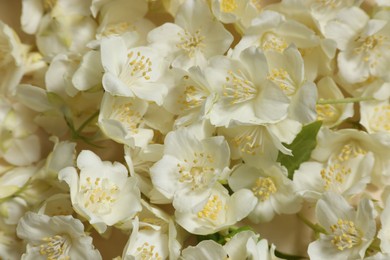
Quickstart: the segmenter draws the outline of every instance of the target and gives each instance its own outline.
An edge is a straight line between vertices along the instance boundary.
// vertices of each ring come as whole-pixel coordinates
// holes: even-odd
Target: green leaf
[[[316,139],[318,132],[322,125],[322,121],[316,121],[303,127],[300,133],[299,133],[291,144],[283,144],[292,151],[293,156],[286,155],[280,152],[279,152],[278,156],[277,161],[287,168],[288,172],[288,178],[293,179],[294,171],[299,168],[300,164],[308,160],[309,160],[312,151],[317,145]]]

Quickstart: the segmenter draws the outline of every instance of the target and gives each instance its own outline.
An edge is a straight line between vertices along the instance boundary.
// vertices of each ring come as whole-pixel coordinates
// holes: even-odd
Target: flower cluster
[[[21,29],[35,40],[29,44],[24,43],[8,24],[0,20],[0,259],[229,259],[390,259],[390,1],[336,0],[279,1],[243,0],[23,0],[21,14]],[[288,231],[283,231],[277,220],[288,226]],[[271,235],[285,232],[281,239]]]

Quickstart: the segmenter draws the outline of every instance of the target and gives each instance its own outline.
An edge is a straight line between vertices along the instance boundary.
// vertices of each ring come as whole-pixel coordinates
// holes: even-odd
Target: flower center
[[[162,258],[157,251],[155,245],[151,245],[147,242],[146,242],[141,246],[137,247],[137,255],[139,258],[137,257],[137,259],[146,260],[162,260]]]
[[[152,71],[152,62],[149,57],[142,55],[139,51],[136,53],[132,50],[128,55],[128,62],[126,63],[119,76],[123,81],[125,83],[130,86],[136,81],[141,79],[146,81],[150,80],[150,74]]]
[[[134,104],[130,102],[121,104],[117,105],[114,105],[113,110],[112,117],[117,120],[124,124],[129,131],[135,134],[139,132],[138,128],[139,126],[143,121],[143,119],[141,115],[138,111],[134,110]]]
[[[183,94],[179,96],[179,98],[178,102],[182,105],[180,109],[183,110],[187,110],[201,106],[207,98],[207,93],[206,95],[205,90],[200,87],[196,85],[187,85],[185,89]]]
[[[338,113],[337,112],[337,108],[336,110],[335,106],[328,104],[317,104],[316,107],[317,116],[317,120],[324,121],[329,121],[327,122],[334,120]]]
[[[264,51],[272,50],[275,51],[282,53],[288,46],[287,42],[281,37],[276,35],[272,33],[266,33],[263,37],[261,46]]]
[[[361,242],[361,237],[358,231],[355,226],[354,222],[346,220],[340,219],[338,219],[337,223],[331,226],[330,228],[333,234],[333,238],[331,241],[332,243],[338,250],[343,251],[344,249],[348,249],[353,247]]]
[[[289,96],[293,95],[296,91],[295,83],[294,82],[287,71],[281,68],[277,69],[273,69],[267,77],[270,80],[280,87],[281,90],[288,96]]]
[[[241,70],[237,70],[239,71],[235,74],[232,70],[227,73],[229,74],[226,78],[226,84],[223,85],[223,96],[227,98],[227,99],[231,105],[241,103],[253,99],[257,96],[258,91],[254,84],[250,81],[246,79],[245,75],[243,74]]]
[[[374,108],[375,113],[373,117],[370,118],[370,125],[373,130],[378,131],[390,131],[390,105],[382,105]]]
[[[89,209],[93,212],[102,214],[110,212],[112,204],[116,201],[119,191],[118,185],[113,184],[107,179],[96,178],[93,182],[90,177],[86,177],[86,185],[81,185],[81,192],[84,196],[84,206]]]
[[[204,153],[200,153],[194,152],[194,158],[191,163],[187,161],[189,160],[184,160],[185,164],[177,164],[179,175],[180,173],[179,182],[183,183],[187,183],[191,185],[192,190],[200,189],[208,185],[212,180],[215,176],[215,168],[206,165],[214,163],[214,158],[210,155],[205,155]]]
[[[336,164],[332,165],[326,169],[322,169],[320,174],[324,182],[324,186],[325,190],[329,190],[334,184],[340,184],[344,183],[345,179],[345,177],[351,173],[351,168],[343,166],[339,164]]]
[[[370,67],[374,67],[378,64],[377,59],[381,57],[383,53],[381,52],[380,47],[383,46],[388,39],[388,37],[381,35],[370,35],[372,36],[364,37],[360,37],[354,41],[358,42],[357,43],[358,47],[355,47],[353,51],[354,51],[355,54],[362,54],[363,56],[363,61],[369,63]]]
[[[205,218],[209,219],[213,221],[217,220],[223,208],[224,208],[222,200],[220,199],[218,195],[212,195],[209,199],[205,205],[202,210],[197,213],[198,218]]]
[[[252,187],[252,190],[255,195],[262,201],[265,201],[269,199],[270,195],[271,195],[276,192],[277,192],[277,189],[274,182],[273,181],[270,177],[259,177],[256,181],[255,186]]]
[[[345,144],[341,149],[337,157],[338,161],[343,162],[347,161],[351,158],[355,158],[359,156],[360,155],[365,155],[367,152],[357,145],[353,143],[349,143],[351,144]]]
[[[256,155],[258,148],[262,146],[263,141],[264,129],[262,126],[248,126],[250,127],[245,127],[246,129],[242,130],[240,134],[236,136],[232,139],[233,145],[239,149],[241,153],[245,153],[251,155]]]
[[[223,12],[227,12],[227,13],[235,11],[238,7],[238,6],[235,0],[222,0],[220,4],[220,7]]]
[[[41,243],[39,251],[42,256],[47,256],[45,257],[49,260],[54,260],[59,259],[68,260],[71,258],[67,255],[67,251],[70,245],[69,244],[69,239],[65,236],[60,235],[56,235],[54,236],[48,237],[44,237],[41,241],[43,242]]]
[[[184,32],[184,34],[180,32],[178,34],[180,37],[181,42],[176,45],[178,48],[183,50],[187,53],[188,57],[193,58],[196,51],[201,49],[205,47],[205,45],[202,41],[206,38],[205,37],[201,35],[201,31],[199,30],[200,29],[196,30],[195,35],[190,34],[186,29]]]

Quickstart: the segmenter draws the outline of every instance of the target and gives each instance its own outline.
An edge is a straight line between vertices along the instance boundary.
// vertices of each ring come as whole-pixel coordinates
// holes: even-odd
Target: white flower
[[[166,23],[159,27],[151,31],[148,35],[148,40],[153,48],[157,48],[172,61],[172,66],[186,70],[193,66],[197,66],[204,67],[207,63],[208,58],[217,55],[221,55],[226,52],[233,40],[233,36],[224,28],[222,24],[215,20],[210,11],[206,3],[202,0],[187,0],[181,5],[179,10],[175,17],[175,23]]]
[[[319,224],[326,230],[327,234],[320,234],[320,238],[309,245],[308,252],[310,258],[314,260],[319,259],[363,259],[365,255],[366,250],[373,240],[376,230],[376,226],[373,214],[374,211],[372,202],[366,199],[361,199],[356,212],[347,202],[342,196],[330,192],[325,194],[323,198],[317,202],[316,210],[316,214]]]
[[[256,204],[256,199],[251,191],[246,189],[242,189],[229,196],[228,192],[221,184],[217,183],[211,191],[210,195],[207,199],[196,204],[192,204],[184,211],[175,210],[176,222],[189,232],[193,234],[202,235],[211,234],[221,230],[225,229],[243,219],[252,211]]]
[[[177,238],[177,231],[173,219],[164,212],[156,207],[154,207],[143,200],[142,201],[143,209],[139,214],[132,222],[132,232],[124,250],[123,259],[133,259],[139,257],[151,257],[154,259],[168,259],[177,259],[180,253],[181,246]]]
[[[292,214],[298,212],[301,207],[301,200],[299,196],[297,196],[295,186],[293,182],[287,178],[287,171],[282,167],[278,165],[263,169],[258,169],[242,164],[236,168],[228,179],[230,188],[236,192],[245,189],[251,190],[256,201],[256,205],[252,212],[248,216],[251,221],[255,223],[263,222],[267,222],[273,219],[275,213],[280,214]]]
[[[253,19],[251,25],[246,29],[244,34],[239,43],[234,48],[233,56],[249,47],[254,46],[258,47],[265,52],[270,51],[276,51],[281,53],[293,43],[300,51],[303,57],[306,75],[306,79],[313,82],[319,73],[333,73],[331,62],[335,53],[335,44],[330,40],[321,40],[312,29],[294,19],[289,19],[277,12],[266,10]],[[290,6],[287,10],[291,9]]]
[[[386,133],[390,134],[390,104],[389,99],[385,100],[379,101],[361,102],[360,105],[360,123],[364,126],[368,133],[374,133],[379,132]]]
[[[8,26],[4,23],[0,21],[0,91],[1,95],[6,95],[6,96],[15,94],[17,84],[19,84],[23,74],[24,51],[19,39],[14,31]]]
[[[186,248],[182,251],[182,259],[187,260],[203,260],[212,259],[217,260],[228,259],[228,255],[226,251],[223,247],[223,246],[212,240],[204,240],[199,243],[195,246],[190,246]]]
[[[378,233],[378,235],[377,235],[381,242],[380,245],[381,250],[383,253],[390,254],[390,221],[389,223],[390,217],[390,197],[387,197],[385,202],[384,209],[380,216],[381,224],[381,228]]]
[[[215,17],[219,20],[224,23],[228,23],[241,22],[244,26],[249,24],[252,18],[257,15],[257,10],[255,4],[252,3],[255,1],[247,0],[213,0],[211,6]]]
[[[311,123],[315,120],[316,116],[315,106],[317,97],[317,90],[314,83],[307,80],[307,76],[305,72],[304,63],[302,56],[298,49],[293,45],[291,45],[281,52],[273,50],[266,51],[265,54],[269,70],[267,78],[277,85],[291,101],[289,108],[289,118],[297,121],[303,124]]]
[[[41,21],[45,15],[48,16],[55,17],[63,14],[76,16],[79,15],[88,16],[90,13],[89,9],[91,0],[82,1],[74,0],[26,0],[22,2],[21,26],[23,31],[29,34],[35,34],[39,28]]]
[[[197,122],[203,118],[207,118],[207,115],[213,103],[214,94],[213,87],[209,84],[205,78],[203,70],[198,67],[191,67],[188,72],[177,69],[173,69],[171,70],[175,78],[175,83],[173,87],[169,89],[169,91],[163,105],[167,110],[176,115],[179,117],[175,120],[175,126],[186,126]]]
[[[116,0],[112,1],[92,0],[91,10],[94,17],[98,19],[99,25],[97,29],[96,37],[98,40],[92,43],[89,43],[89,45],[99,44],[100,40],[107,37],[118,36],[122,37],[126,43],[132,43],[134,33],[138,34],[139,37],[138,42],[141,44],[147,44],[146,38],[149,31],[153,29],[156,26],[148,19],[143,18],[146,14],[148,10],[147,1],[131,0]]]
[[[370,173],[371,177],[371,182],[381,187],[390,181],[388,173],[390,166],[390,161],[387,155],[390,151],[390,138],[388,134],[368,134],[365,132],[352,129],[344,129],[336,131],[332,131],[326,128],[322,128],[317,135],[317,145],[311,154],[312,158],[317,161],[330,164],[339,164],[368,153],[371,152],[374,156],[374,165]]]
[[[145,128],[144,116],[148,107],[148,103],[145,101],[137,98],[125,97],[117,97],[105,92],[101,104],[101,108],[98,121],[100,128],[109,138],[118,142],[126,144],[132,147],[144,147],[153,139],[153,130]]]
[[[260,239],[258,234],[257,236],[253,231],[242,231],[235,235],[223,246],[227,253],[230,259],[251,259],[255,260],[259,259],[263,260],[274,260],[279,259],[274,255],[275,245],[268,246],[268,241],[265,239]]]
[[[50,59],[56,55],[62,53],[70,52],[79,54],[88,51],[86,44],[94,38],[97,25],[95,21],[88,15],[84,16],[77,14],[69,15],[61,13],[53,19],[50,15],[43,16],[36,36],[36,41],[39,51],[45,56]]]
[[[125,166],[117,162],[112,163],[107,161],[102,161],[97,155],[92,152],[84,149],[79,155],[77,159],[77,166],[80,171],[79,175],[75,167],[67,167],[61,170],[59,174],[59,179],[65,181],[69,185],[72,204],[75,211],[79,214],[84,217],[96,228],[99,233],[105,232],[108,226],[114,225],[120,221],[134,217],[135,214],[141,210],[140,197],[140,193],[136,181],[134,177],[128,177],[128,173]]]
[[[218,133],[225,136],[229,144],[232,155],[231,156],[232,159],[238,159],[242,158],[249,166],[262,167],[273,164],[276,161],[279,151],[285,154],[291,154],[291,150],[287,149],[282,143],[291,143],[301,129],[301,125],[295,121],[286,119],[276,124],[252,125],[242,125],[226,128],[219,128]]]
[[[153,185],[151,181],[150,172],[149,170],[155,162],[161,159],[163,152],[164,146],[159,144],[151,144],[141,149],[137,147],[136,148],[132,148],[128,146],[124,146],[125,159],[131,176],[135,176],[137,179],[139,188],[142,194],[143,194],[149,198],[153,189]]]
[[[21,256],[25,250],[24,251],[24,246],[21,240],[17,238],[16,233],[15,226],[11,226],[4,223],[0,220],[0,258],[3,259],[21,259]]]
[[[101,87],[102,77],[104,70],[101,63],[101,55],[100,51],[90,50],[84,54],[78,68],[77,68],[72,77],[72,83],[75,88],[80,91],[84,91],[96,88]]]
[[[110,37],[102,40],[101,47],[101,52],[102,64],[105,71],[103,78],[103,86],[106,91],[113,95],[129,97],[137,97],[149,101],[153,101],[160,105],[162,104],[163,100],[167,93],[167,86],[164,77],[167,67],[160,53],[154,48],[142,46],[129,49],[127,48],[123,39],[118,37]]]
[[[354,83],[366,81],[370,76],[384,77],[388,78],[387,69],[390,63],[390,54],[388,50],[390,43],[390,25],[387,20],[373,19],[369,20],[368,15],[362,10],[356,7],[352,7],[339,12],[335,20],[329,22],[325,28],[325,35],[329,38],[335,40],[340,51],[338,58],[338,65],[340,76],[349,83]]]
[[[233,123],[250,124],[276,123],[287,117],[287,112],[289,104],[289,100],[280,88],[267,78],[268,74],[268,67],[265,55],[258,48],[252,47],[243,51],[240,55],[238,60],[225,57],[217,57],[210,60],[210,66],[205,71],[206,77],[209,83],[217,88],[218,97],[210,112],[210,120],[213,125],[227,127]]]
[[[206,197],[208,197],[210,191],[218,180],[223,179],[225,174],[228,170],[230,155],[228,144],[222,136],[200,138],[196,136],[195,130],[183,128],[169,133],[165,139],[164,156],[150,168],[150,175],[154,188],[160,192],[168,199],[172,201],[175,208],[181,210],[192,207],[192,203],[198,203]]]
[[[324,192],[329,191],[339,194],[345,197],[349,197],[363,192],[366,186],[370,181],[371,177],[371,173],[374,163],[374,155],[369,151],[367,154],[360,154],[353,158],[342,162],[335,162],[331,160],[326,163],[315,162],[315,161],[302,163],[299,168],[294,174],[294,182],[300,194],[308,200],[316,200],[320,198]]]
[[[138,217],[133,222],[133,227],[131,235],[127,244],[125,247],[123,257],[121,257],[125,260],[138,259],[167,259],[169,255],[168,246],[168,234],[164,233],[158,229],[156,230],[150,227],[146,228],[139,227]]]
[[[41,158],[41,145],[40,140],[36,133],[38,129],[38,127],[33,120],[35,115],[31,110],[19,103],[12,103],[3,97],[0,101],[0,142],[1,146],[0,151],[0,157],[12,165],[21,166],[26,166],[36,162]]]
[[[79,57],[75,55],[67,55],[62,53],[53,57],[47,71],[45,75],[45,83],[47,91],[55,93],[61,96],[68,96],[73,97],[78,93],[78,89],[75,88],[72,82],[72,77],[78,66],[80,62]],[[62,77],[58,77],[59,74]]]
[[[17,227],[17,234],[19,238],[24,239],[27,243],[26,253],[23,254],[22,259],[78,259],[102,259],[100,253],[92,246],[92,238],[84,234],[84,225],[77,219],[75,219],[71,216],[57,216],[51,217],[44,215],[40,215],[29,211],[20,221]]]
[[[352,117],[354,112],[353,109],[353,104],[317,104],[316,107],[317,116],[317,120],[322,121],[324,126],[326,126],[330,128],[336,126],[348,117]],[[339,88],[331,77],[323,77],[317,84],[319,100],[324,99],[343,99],[344,96]]]

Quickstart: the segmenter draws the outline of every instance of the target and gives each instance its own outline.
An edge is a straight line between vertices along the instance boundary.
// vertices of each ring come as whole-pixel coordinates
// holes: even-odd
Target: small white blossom
[[[75,167],[68,167],[61,170],[59,174],[59,179],[65,181],[69,185],[72,204],[75,211],[79,214],[84,217],[101,233],[105,232],[108,226],[114,225],[121,221],[134,217],[136,213],[141,210],[140,197],[140,192],[137,186],[135,177],[128,177],[128,173],[125,166],[117,162],[112,163],[107,161],[102,161],[97,155],[92,152],[84,149],[79,155],[77,159],[77,167],[80,171],[79,175]]]
[[[246,189],[251,190],[257,204],[248,217],[253,223],[266,222],[272,220],[275,214],[292,214],[298,212],[301,207],[301,199],[296,193],[295,184],[287,178],[287,171],[283,167],[276,165],[263,169],[258,169],[242,164],[236,168],[228,179],[230,188],[236,192],[242,189]]]
[[[71,216],[57,216],[51,217],[44,215],[40,215],[29,211],[20,221],[17,227],[17,233],[18,237],[26,241],[27,245],[26,253],[23,254],[22,259],[28,260],[29,259],[82,259],[102,259],[100,253],[92,246],[92,238],[88,236],[84,233],[84,225],[77,219],[75,219]]]
[[[376,230],[376,226],[373,214],[374,211],[372,202],[366,199],[361,200],[356,211],[348,203],[342,196],[330,192],[325,194],[323,198],[317,202],[316,210],[316,214],[319,224],[326,230],[327,234],[320,234],[320,238],[309,244],[308,253],[312,260],[331,258],[332,259],[363,259],[365,255],[366,250],[374,238]]]
[[[148,35],[148,40],[153,48],[159,49],[170,60],[172,60],[172,66],[186,70],[193,66],[205,67],[209,58],[216,55],[222,55],[229,47],[233,40],[233,36],[224,28],[222,24],[215,20],[210,11],[206,3],[202,0],[187,0],[181,5],[179,10],[175,17],[175,23],[166,23],[159,27],[151,31]]]
[[[192,207],[192,204],[198,203],[207,197],[217,181],[225,178],[224,176],[228,169],[230,157],[229,146],[222,136],[199,138],[196,135],[195,130],[185,128],[168,133],[165,139],[164,156],[150,168],[151,179],[155,189],[162,193],[168,199],[172,201],[175,208],[179,210]]]

